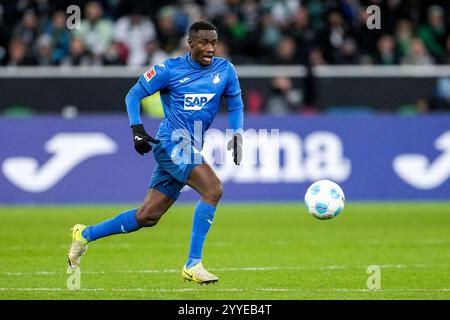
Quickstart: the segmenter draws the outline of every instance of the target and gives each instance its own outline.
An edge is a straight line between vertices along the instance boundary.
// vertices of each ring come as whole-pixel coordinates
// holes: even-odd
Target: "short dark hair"
[[[193,23],[189,29],[189,36],[190,38],[196,36],[199,30],[213,30],[217,32],[217,29],[215,25],[208,21],[198,21],[194,23]]]

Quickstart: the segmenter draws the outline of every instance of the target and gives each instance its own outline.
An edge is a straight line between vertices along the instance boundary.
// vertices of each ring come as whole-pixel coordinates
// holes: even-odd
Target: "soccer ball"
[[[339,185],[329,180],[320,180],[313,183],[307,190],[305,196],[305,204],[309,213],[314,217],[322,220],[335,218],[344,209],[345,197],[343,190],[341,189]]]

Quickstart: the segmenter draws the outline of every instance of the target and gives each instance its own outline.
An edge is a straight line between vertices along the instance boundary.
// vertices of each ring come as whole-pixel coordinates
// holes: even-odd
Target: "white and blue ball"
[[[323,220],[334,218],[340,214],[344,208],[345,200],[345,196],[343,191],[339,185],[332,181],[328,180],[320,180],[313,183],[307,190],[305,194],[305,204],[309,213],[316,218]]]

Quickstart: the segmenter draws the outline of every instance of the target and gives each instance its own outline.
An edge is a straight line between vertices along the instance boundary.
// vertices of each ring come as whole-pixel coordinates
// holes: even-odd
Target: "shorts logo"
[[[203,94],[185,94],[184,99],[184,110],[200,110],[216,95],[211,93],[210,93],[207,93]]]
[[[152,68],[151,68],[143,74],[145,79],[146,79],[147,83],[148,82],[156,75],[156,72],[153,66]]]

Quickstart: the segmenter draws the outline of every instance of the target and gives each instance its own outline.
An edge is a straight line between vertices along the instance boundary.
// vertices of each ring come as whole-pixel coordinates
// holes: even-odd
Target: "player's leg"
[[[187,181],[187,184],[199,193],[202,201],[214,207],[216,207],[223,193],[223,186],[219,178],[210,165],[206,163],[202,163],[195,167],[191,172]]]
[[[174,201],[173,199],[158,191],[152,188],[148,192],[146,197],[140,207],[125,211],[113,218],[100,223],[96,225],[86,227],[82,233],[82,236],[89,242],[108,236],[116,234],[133,232],[140,229],[142,227],[151,227],[157,224],[160,218],[170,207]]]
[[[195,167],[191,172],[186,183],[200,194],[201,198],[196,207],[194,213],[189,252],[187,263],[183,269],[183,276],[187,279],[202,283],[216,282],[219,278],[205,270],[201,262],[202,258],[202,253],[205,240],[214,218],[216,207],[223,193],[223,187],[221,181],[211,167],[208,164],[204,163]]]
[[[136,215],[136,219],[138,223],[141,227],[151,227],[156,225],[159,221],[162,216],[172,205],[175,201],[175,199],[151,187],[142,205],[138,209]]]
[[[72,244],[69,251],[68,260],[71,267],[75,268],[79,265],[81,256],[87,249],[87,244],[100,238],[121,233],[129,233],[138,230],[143,227],[150,227],[156,225],[161,217],[171,206],[175,200],[161,192],[152,188],[148,192],[146,197],[140,207],[125,211],[115,217],[92,226],[86,226],[79,224],[72,229]]]
[[[179,196],[181,189],[187,184],[201,194],[201,200],[197,205],[194,213],[190,247],[188,262],[183,268],[182,274],[184,278],[201,283],[205,283],[214,282],[218,280],[217,276],[211,274],[204,269],[201,262],[202,251],[204,242],[213,220],[216,206],[222,194],[222,185],[219,179],[210,166],[206,164],[200,153],[192,146],[189,153],[185,153],[185,148],[179,149],[177,144],[173,141],[166,143],[160,143],[154,150],[154,155],[158,160],[158,164],[165,174],[155,175],[154,184],[159,190],[175,199]],[[166,177],[168,173],[171,177]],[[162,179],[157,179],[159,175]]]

